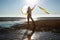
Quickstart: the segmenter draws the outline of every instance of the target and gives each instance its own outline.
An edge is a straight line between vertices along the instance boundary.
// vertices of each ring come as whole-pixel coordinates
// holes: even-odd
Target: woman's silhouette
[[[28,24],[28,29],[30,27],[29,20],[30,18],[32,21],[33,25],[32,29],[33,27],[32,33],[30,35],[29,33],[27,34],[28,40],[31,40],[31,37],[35,30],[35,26],[36,26],[34,21],[31,15],[32,12],[35,7],[35,6],[31,9],[29,5],[27,12],[27,16]]]
[[[31,19],[33,24],[33,28],[32,26],[33,29],[31,34],[28,33],[28,30],[27,32],[27,36],[28,40],[31,40],[31,37],[32,35],[35,31],[36,26],[34,21],[31,15],[32,12],[35,7],[35,5],[31,10],[30,6],[28,6],[27,13],[27,14],[28,25],[27,29],[29,29],[30,28],[29,19]],[[26,14],[23,13],[21,9],[21,11],[25,16]]]
[[[35,24],[33,19],[31,15],[32,12],[35,7],[35,6],[31,9],[29,5],[27,12],[27,16],[28,24],[28,29],[30,27],[29,20],[30,19],[31,19],[34,26],[35,27]],[[36,28],[34,28],[34,29],[35,29]]]

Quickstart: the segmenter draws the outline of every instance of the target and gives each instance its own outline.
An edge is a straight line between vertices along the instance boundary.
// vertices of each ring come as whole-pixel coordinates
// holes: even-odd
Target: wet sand
[[[35,21],[36,27],[34,34],[32,35],[32,39],[37,40],[60,40],[60,20],[58,20],[52,19],[54,20],[37,20]],[[24,24],[19,24],[12,26],[9,28],[0,28],[0,40],[24,40],[22,39],[26,38],[27,32],[27,27],[28,27],[27,22],[22,23]],[[31,28],[30,26],[28,29],[28,30],[32,30],[33,28],[32,22],[30,21]]]
[[[27,34],[27,30],[25,29],[16,30],[10,29],[4,29],[0,30],[0,40],[21,40],[25,39]],[[41,31],[37,32],[34,32],[34,33],[31,38],[31,39],[38,40],[60,40],[60,33],[56,33],[49,31],[45,32],[47,31]]]
[[[60,20],[37,20],[39,21],[35,21],[36,27],[36,31],[49,31],[56,32],[60,32]],[[12,28],[17,29],[28,29],[27,28],[28,26],[26,21],[24,24],[20,24],[18,25],[12,26]],[[31,21],[30,23],[31,27],[28,28],[30,30],[34,29],[33,28],[33,25]]]

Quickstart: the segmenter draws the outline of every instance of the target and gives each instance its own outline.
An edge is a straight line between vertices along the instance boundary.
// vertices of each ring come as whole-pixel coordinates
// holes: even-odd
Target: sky
[[[0,0],[0,17],[25,17],[21,12],[22,7],[23,7],[28,4],[26,2],[25,0]],[[47,9],[50,14],[46,14],[40,10],[37,6],[35,8],[32,12],[32,17],[60,17],[60,0],[37,0],[39,1],[35,4],[38,5],[46,9],[46,11]]]

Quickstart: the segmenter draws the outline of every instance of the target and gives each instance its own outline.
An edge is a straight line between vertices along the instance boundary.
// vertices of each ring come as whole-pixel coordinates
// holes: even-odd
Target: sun
[[[27,14],[27,10],[29,5],[31,9],[32,7],[33,9],[34,5],[36,5],[38,2],[38,0],[24,0],[26,4],[22,7],[22,11],[24,16],[28,16],[24,14]]]
[[[33,6],[37,4],[38,2],[38,0],[25,0],[26,4],[32,7]]]
[[[25,0],[26,4],[26,5],[23,6],[22,11],[25,15],[27,12],[28,7],[29,5],[32,9],[33,7],[33,6],[37,4],[38,0]]]

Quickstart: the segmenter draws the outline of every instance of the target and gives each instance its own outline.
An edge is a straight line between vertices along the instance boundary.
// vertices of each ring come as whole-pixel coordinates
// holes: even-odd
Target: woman
[[[27,36],[28,40],[31,40],[31,37],[35,30],[35,24],[33,19],[31,15],[32,12],[35,7],[35,5],[31,10],[30,5],[27,10],[27,14],[28,25],[27,30],[30,26],[29,21],[29,19],[31,19],[34,26],[31,34],[27,32]],[[21,9],[21,11],[25,16],[26,14],[23,13]]]
[[[27,36],[28,40],[31,40],[31,37],[35,30],[35,26],[36,26],[33,19],[31,15],[32,11],[35,7],[35,6],[31,9],[29,5],[27,12],[27,18],[28,22],[28,26],[27,30],[30,26],[29,21],[29,19],[31,19],[34,26],[31,34],[29,33],[27,33]]]

